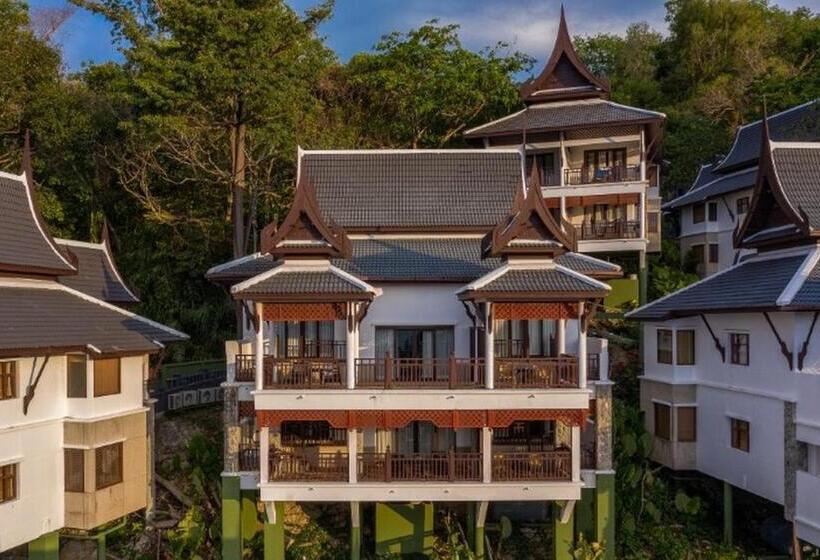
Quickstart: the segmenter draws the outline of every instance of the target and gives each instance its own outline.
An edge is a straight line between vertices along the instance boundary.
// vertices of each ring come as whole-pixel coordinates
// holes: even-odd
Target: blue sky
[[[552,46],[558,22],[560,0],[337,0],[333,17],[320,28],[320,32],[343,62],[354,53],[371,48],[383,34],[396,30],[406,31],[436,17],[444,23],[460,23],[462,40],[469,48],[476,49],[502,41],[511,42],[515,48],[533,56],[542,65]],[[571,34],[587,35],[602,32],[622,32],[630,22],[646,21],[660,31],[666,31],[664,0],[564,0]],[[110,36],[110,27],[105,20],[79,9],[59,32],[55,40],[62,47],[67,70],[77,70],[85,61],[98,62],[119,58]],[[788,10],[803,5],[820,12],[820,0],[779,0],[774,3]],[[29,0],[33,8],[65,5],[66,0]],[[317,0],[288,0],[299,11],[314,4]]]

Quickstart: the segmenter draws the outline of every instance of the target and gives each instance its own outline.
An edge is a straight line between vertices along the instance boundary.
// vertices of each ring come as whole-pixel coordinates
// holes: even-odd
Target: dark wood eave
[[[132,306],[141,302],[138,294],[136,290],[126,283],[125,279],[118,269],[113,253],[108,222],[104,218],[101,230],[101,243],[115,273],[122,284],[129,293],[133,296],[134,300],[110,300],[109,303],[113,303],[123,307]]]
[[[70,346],[44,346],[9,348],[0,348],[0,358],[19,358],[53,356],[58,356],[73,353],[83,353],[92,357],[92,359],[100,359],[112,357],[127,357],[144,355],[157,353],[161,348],[155,345],[149,348],[138,350],[99,352],[91,351],[88,346],[74,345]]]
[[[288,294],[272,294],[245,292],[233,295],[236,300],[250,300],[261,303],[302,303],[306,304],[317,303],[336,303],[366,301],[371,301],[375,295],[371,292],[363,292],[357,293],[310,293]]]
[[[463,301],[473,301],[478,303],[487,302],[522,302],[555,303],[576,302],[590,300],[600,300],[604,298],[606,294],[602,293],[602,290],[592,291],[586,291],[564,292],[559,293],[553,292],[521,292],[511,291],[507,292],[493,291],[486,291],[479,289],[465,291],[459,294],[458,298]]]
[[[344,230],[322,216],[315,195],[315,190],[306,176],[302,174],[296,188],[295,198],[287,216],[280,227],[273,222],[264,228],[261,234],[261,250],[263,254],[267,253],[277,256],[297,256],[304,255],[308,256],[321,255],[332,257],[350,258],[352,250],[351,242]],[[302,214],[306,215],[312,225],[323,238],[328,246],[303,247],[295,247],[279,246],[282,242],[286,241],[299,222]]]
[[[758,171],[749,210],[746,215],[744,220],[733,236],[733,243],[736,248],[756,248],[760,246],[782,245],[785,240],[790,239],[797,241],[807,238],[817,237],[820,232],[812,231],[806,216],[799,213],[800,209],[794,210],[779,181],[775,166],[768,123],[768,118],[765,114],[762,123],[761,153],[759,159]],[[767,189],[774,198],[781,210],[800,232],[795,235],[783,236],[746,243],[747,233],[758,213],[765,211],[758,208]]]
[[[560,21],[555,43],[550,57],[541,73],[533,80],[524,84],[521,88],[521,96],[523,101],[528,104],[537,102],[596,97],[608,98],[610,90],[609,83],[595,76],[578,57],[569,34],[563,4],[560,13]],[[592,90],[550,90],[547,86],[547,82],[554,72],[563,55],[580,75],[590,83]]]

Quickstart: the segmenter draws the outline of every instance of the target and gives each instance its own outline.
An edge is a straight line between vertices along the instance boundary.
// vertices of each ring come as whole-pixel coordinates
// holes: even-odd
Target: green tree
[[[445,146],[454,142],[465,129],[508,113],[520,103],[518,91],[512,80],[513,75],[530,68],[532,60],[521,53],[499,54],[508,47],[502,43],[477,53],[464,48],[458,38],[458,25],[439,25],[435,19],[405,34],[396,32],[384,36],[375,47],[375,52],[355,54],[345,69],[346,94],[358,109],[360,126],[367,143],[377,146],[422,148]]]

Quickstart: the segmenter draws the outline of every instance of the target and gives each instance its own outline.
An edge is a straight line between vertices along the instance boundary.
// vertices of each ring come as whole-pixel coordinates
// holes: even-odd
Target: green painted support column
[[[375,510],[375,554],[380,555],[430,555],[434,545],[434,512],[432,504],[426,502],[413,504],[393,503],[377,503]]]
[[[271,504],[266,504],[266,521],[264,525],[264,560],[285,560],[285,554],[284,515],[284,502],[275,502]]]
[[[484,526],[475,526],[474,543],[474,551],[476,560],[486,560],[485,545],[485,530]]]
[[[102,533],[97,536],[97,560],[107,560],[107,542],[106,533]]]
[[[248,490],[241,490],[241,527],[242,549],[244,550],[246,543],[252,540],[259,530],[259,526],[257,502],[257,495],[256,491]]]
[[[639,304],[644,306],[647,302],[648,288],[648,270],[645,253],[639,253]]]
[[[59,534],[57,531],[42,535],[37,539],[28,543],[28,556],[30,560],[59,560]]]
[[[350,545],[350,560],[360,560],[361,556],[361,506],[359,502],[350,502],[351,512],[351,522]]]
[[[733,488],[728,482],[724,482],[723,493],[723,510],[724,523],[723,536],[724,544],[728,545],[732,545],[733,541]]]
[[[596,490],[593,488],[585,488],[581,490],[581,500],[576,503],[575,508],[575,535],[583,534],[587,541],[597,541],[595,511],[596,513]]]
[[[222,560],[242,560],[241,520],[241,503],[240,476],[222,476]]]
[[[574,540],[574,512],[566,522],[562,524],[560,518],[562,509],[559,503],[554,502],[552,506],[553,512],[553,530],[554,560],[573,560]]]
[[[466,528],[466,538],[468,543],[475,543],[476,523],[476,509],[479,504],[470,502],[471,503],[467,503],[466,512],[466,518],[465,522]]]
[[[595,537],[595,541],[603,544],[605,548],[604,560],[615,560],[615,477],[614,473],[608,474],[602,474],[598,473],[596,477],[595,502],[595,524],[596,528]]]

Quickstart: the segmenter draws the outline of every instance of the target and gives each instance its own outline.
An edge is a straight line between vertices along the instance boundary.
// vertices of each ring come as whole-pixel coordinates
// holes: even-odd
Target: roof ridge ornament
[[[609,99],[610,87],[608,82],[594,75],[576,53],[569,33],[563,3],[560,10],[560,19],[556,38],[551,55],[541,73],[521,86],[521,96],[524,103],[529,104],[542,101],[593,98]],[[571,66],[567,69],[576,73],[574,77],[566,75],[559,77],[556,70],[563,59]]]

